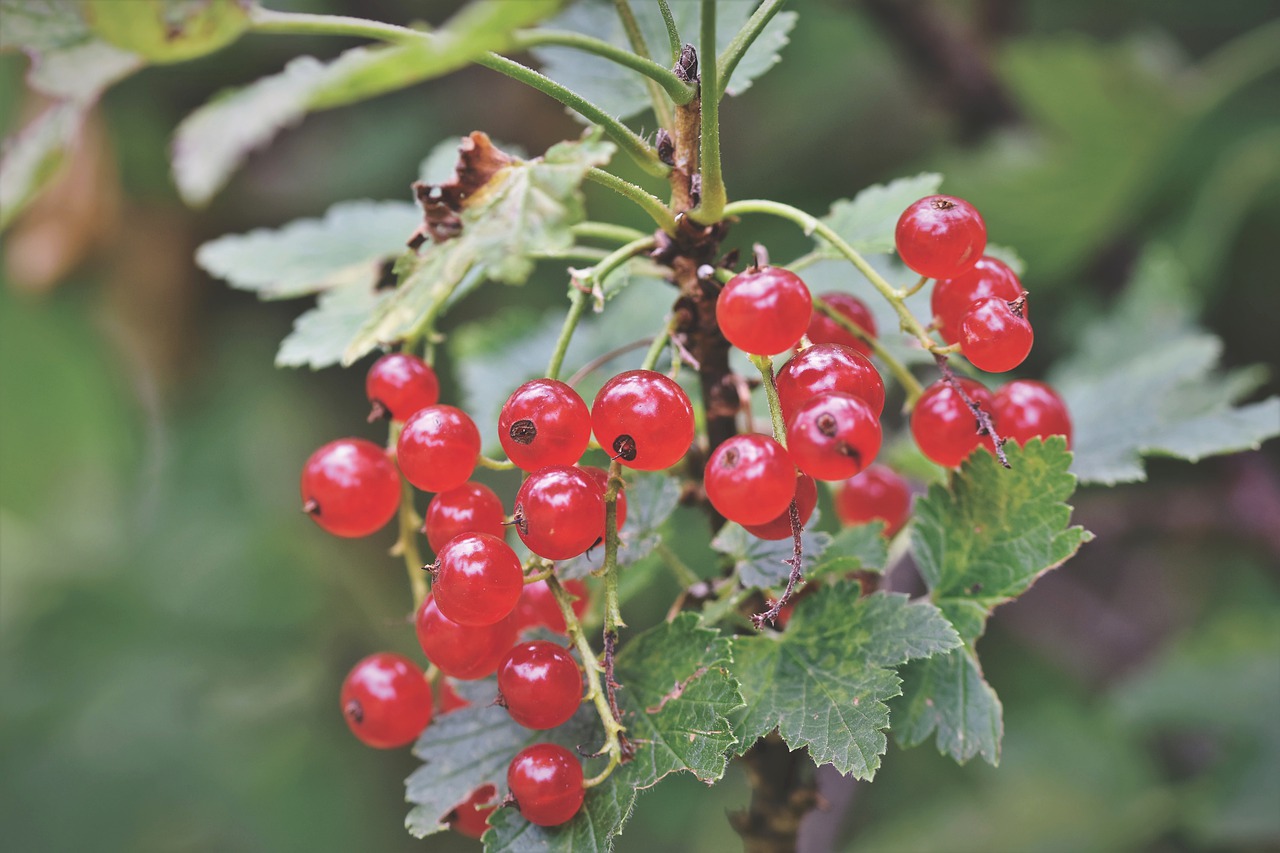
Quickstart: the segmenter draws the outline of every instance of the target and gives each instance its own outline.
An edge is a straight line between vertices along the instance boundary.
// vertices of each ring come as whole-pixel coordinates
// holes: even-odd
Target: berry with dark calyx
[[[616,526],[618,530],[622,529],[626,520],[627,506],[625,488],[621,488],[616,492],[615,505]],[[607,493],[609,474],[605,469],[595,466],[581,466],[577,466],[589,475],[600,485],[602,494]]]
[[[301,493],[304,509],[320,527],[335,535],[346,537],[362,537],[376,532],[394,517],[399,507],[401,496],[400,478],[386,452],[381,446],[360,438],[346,438],[331,442],[317,449],[305,463],[301,478]]]
[[[1068,410],[1062,398],[1046,383],[1030,380],[1015,380],[998,389],[993,400],[993,414],[999,424],[1000,436],[1024,445],[1030,438],[1038,436],[1064,435],[1069,449],[1072,442],[1072,426]]]
[[[596,396],[591,411],[594,434],[602,449],[628,467],[641,470],[662,470],[679,462],[693,442],[695,426],[692,405],[686,393],[675,381],[660,373],[650,370],[632,370],[620,374],[607,381]]]
[[[509,791],[523,817],[539,826],[555,826],[567,822],[577,814],[585,797],[582,766],[578,759],[568,750],[556,744],[540,743],[526,748],[516,755],[509,765],[507,777]]]
[[[998,373],[1011,370],[1021,364],[1031,349],[1034,337],[1032,326],[1024,315],[1025,297],[1011,303],[999,298],[990,297],[973,302],[961,325],[960,351],[975,367],[988,372]]]
[[[445,675],[460,680],[476,680],[492,674],[515,641],[514,619],[509,617],[491,625],[475,627],[459,625],[440,613],[433,596],[429,596],[416,613],[415,628],[419,642],[426,657]]]
[[[845,525],[863,524],[876,519],[884,521],[884,535],[891,538],[903,527],[909,516],[911,505],[911,495],[909,486],[905,479],[884,465],[872,465],[859,474],[840,484],[833,496],[836,514]]]
[[[497,495],[485,485],[469,481],[455,488],[435,495],[427,506],[423,529],[432,551],[438,554],[451,539],[464,533],[483,533],[502,539],[505,533],[503,505]]]
[[[872,348],[866,341],[849,331],[821,310],[815,307],[806,334],[812,344],[839,344],[850,348],[865,356],[872,355]],[[836,291],[821,294],[819,298],[854,325],[862,329],[873,340],[877,335],[877,326],[870,310],[862,300],[852,294]]]
[[[799,472],[796,477],[795,497],[801,527],[808,523],[817,504],[817,493],[816,484],[812,476]],[[789,505],[777,517],[765,523],[756,525],[743,525],[745,530],[757,538],[774,541],[791,538],[793,534]]]
[[[546,580],[526,584],[513,616],[517,631],[524,631],[531,628],[542,627],[559,634],[565,634],[567,630],[566,621]],[[577,618],[581,619],[589,606],[587,585],[579,580],[565,580],[560,583],[575,598],[571,606]]]
[[[1004,262],[989,256],[983,256],[972,268],[957,276],[940,280],[934,285],[931,296],[931,310],[940,335],[949,344],[958,343],[961,335],[961,323],[975,301],[989,296],[1012,301],[1019,299],[1024,291],[1016,274]]]
[[[439,402],[439,382],[433,369],[425,361],[411,354],[400,352],[385,355],[372,365],[366,377],[366,395],[372,407],[369,421],[385,418],[403,421],[420,409]]]
[[[813,311],[812,297],[806,285],[796,274],[778,267],[762,266],[739,273],[727,282],[717,298],[716,317],[721,331],[729,342],[745,352],[757,355],[774,355],[792,348],[807,331]]]
[[[837,391],[863,399],[877,418],[882,413],[885,399],[885,389],[882,377],[867,357],[843,345],[828,343],[814,345],[796,354],[778,371],[775,382],[784,418],[787,422],[803,404],[819,393]]]
[[[727,519],[743,524],[761,524],[769,522],[789,507],[796,488],[795,469],[785,448],[771,437],[757,434],[743,434],[731,437],[722,443],[711,453],[704,471],[704,485],[708,499],[716,510]]]
[[[509,459],[524,471],[534,472],[546,466],[575,464],[585,451],[591,436],[591,421],[589,409],[575,390],[565,383],[551,379],[535,379],[520,386],[505,403],[499,415],[498,430],[500,442]]]
[[[945,279],[959,275],[973,266],[981,257],[986,245],[986,228],[982,217],[969,203],[959,198],[943,195],[932,195],[919,200],[908,207],[899,218],[895,231],[895,242],[898,253],[904,264],[919,275],[934,279]]]
[[[801,471],[819,480],[841,480],[855,475],[873,461],[878,453],[882,438],[881,426],[870,406],[860,398],[837,392],[824,392],[810,399],[799,408],[787,425],[787,446],[792,460]]]
[[[584,553],[604,534],[605,508],[603,493],[595,479],[581,469],[571,466],[551,466],[532,474],[524,481],[516,495],[514,515],[516,529],[522,541],[535,554],[549,560],[566,560]]]
[[[507,618],[514,610],[524,588],[523,570],[518,556],[503,540],[488,534],[467,533],[457,536],[450,540],[439,553],[435,566],[435,581],[432,588],[436,605],[444,616],[457,624],[470,627],[491,625]]]
[[[976,417],[958,392],[945,380],[939,380],[927,388],[917,401],[910,418],[911,433],[922,453],[932,461],[945,467],[956,467],[975,449],[985,444],[989,449],[994,449],[992,438],[979,434],[979,424]],[[961,385],[972,400],[994,418],[991,393],[977,381],[958,377],[955,381]]]
[[[378,653],[365,658],[356,664],[343,682],[340,701],[343,714],[352,732],[363,742],[370,746],[383,749],[401,747],[413,742],[426,727],[432,716],[432,692],[422,670],[408,658],[392,653]]]
[[[496,785],[484,784],[472,791],[463,802],[454,807],[444,820],[452,830],[470,838],[479,839],[489,827],[487,818],[498,808]]]
[[[515,722],[526,728],[541,730],[553,728],[567,722],[580,706],[584,688],[582,674],[573,658],[563,647],[547,641],[535,641],[517,644],[509,651],[497,670],[499,703],[505,706]]]
[[[474,423],[467,414],[452,406],[438,404],[425,407],[412,415],[405,423],[399,437],[397,447],[397,459],[401,472],[415,487],[428,492],[443,492],[459,487],[468,480],[474,470],[481,447],[480,434]]]

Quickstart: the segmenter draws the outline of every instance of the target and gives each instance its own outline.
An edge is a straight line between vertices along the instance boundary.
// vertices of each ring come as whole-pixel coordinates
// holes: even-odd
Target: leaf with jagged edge
[[[339,363],[347,342],[390,293],[386,291],[375,290],[366,282],[357,281],[327,290],[321,294],[315,307],[295,319],[293,331],[281,342],[275,361],[278,367],[308,367],[318,369]]]
[[[872,185],[862,190],[851,200],[837,200],[822,221],[857,251],[864,254],[892,252],[895,248],[894,234],[897,222],[906,208],[917,200],[936,193],[942,182],[942,176],[935,173],[923,173],[912,177],[900,178],[883,185]],[[817,250],[832,257],[841,257],[825,240],[817,239]]]
[[[882,572],[888,559],[888,542],[883,534],[884,522],[877,520],[844,528],[832,538],[819,559],[806,569],[805,578],[814,579],[829,575],[843,575],[852,571]]]
[[[711,542],[711,548],[732,558],[739,579],[743,586],[765,589],[770,589],[786,584],[792,568],[785,561],[794,558],[794,543],[792,537],[781,540],[764,540],[753,535],[740,525],[731,522],[725,525]],[[801,536],[803,565],[807,567],[820,560],[832,541],[830,534],[812,529],[818,520],[816,511]]]

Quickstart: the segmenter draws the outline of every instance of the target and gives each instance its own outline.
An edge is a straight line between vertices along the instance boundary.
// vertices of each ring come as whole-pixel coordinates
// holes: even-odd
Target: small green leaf
[[[793,11],[784,11],[776,15],[757,36],[740,60],[731,77],[725,90],[729,96],[738,96],[748,90],[754,81],[765,73],[781,60],[780,52],[789,42],[789,34],[796,24],[799,15]],[[749,12],[751,4],[735,4],[728,7],[736,12],[739,7]],[[735,32],[745,21],[744,17],[734,28]],[[718,18],[717,29],[722,31]]]
[[[821,555],[806,572],[806,578],[815,578],[827,575],[843,575],[852,571],[883,571],[888,555],[888,543],[883,534],[884,522],[878,520],[873,522],[845,528],[835,535]]]
[[[851,200],[841,200],[834,203],[829,214],[822,220],[857,251],[864,254],[893,252],[895,248],[894,234],[897,222],[905,209],[919,199],[936,193],[942,182],[942,176],[934,173],[924,173],[910,178],[899,178],[885,185],[873,185],[861,191]],[[818,250],[835,257],[835,251],[824,241],[818,241]]]
[[[895,740],[904,748],[918,745],[935,733],[938,751],[963,764],[978,754],[993,766],[998,765],[1003,734],[1002,705],[995,692],[985,680],[976,656],[967,648],[959,648],[927,660],[911,662],[901,670],[903,699],[893,704]]]
[[[740,581],[744,586],[765,589],[771,589],[785,584],[792,568],[785,562],[794,556],[794,541],[790,538],[779,540],[764,540],[754,536],[737,523],[727,523],[711,542],[712,548],[732,558]],[[801,536],[803,565],[807,576],[808,568],[820,560],[832,540],[832,535],[811,529],[816,522],[816,513]]]
[[[171,63],[193,59],[221,49],[237,39],[249,26],[249,5],[241,0],[132,0],[123,4],[117,0],[79,0],[88,27],[97,35],[113,45],[157,63]]]
[[[315,307],[299,316],[295,321],[293,330],[281,343],[275,362],[278,367],[308,367],[318,369],[339,363],[347,343],[368,318],[390,294],[386,291],[375,291],[368,282],[355,281],[327,291],[321,294]]]

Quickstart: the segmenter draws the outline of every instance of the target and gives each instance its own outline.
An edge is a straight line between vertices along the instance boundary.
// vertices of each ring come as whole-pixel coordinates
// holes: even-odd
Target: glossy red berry
[[[578,709],[583,693],[583,678],[577,664],[565,648],[547,641],[532,641],[518,644],[512,648],[499,666],[497,673],[499,703],[505,705],[513,720],[526,728],[541,730],[553,728],[567,722]]]
[[[350,729],[361,741],[375,748],[396,748],[412,743],[432,719],[432,692],[422,670],[409,659],[393,653],[378,653],[362,659],[348,674],[341,688],[341,709]]]
[[[798,473],[796,477],[795,499],[802,529],[807,524],[817,504],[817,491],[814,479],[806,474]],[[775,518],[762,524],[754,525],[744,525],[745,529],[755,537],[765,540],[779,540],[791,538],[793,534],[789,506]]]
[[[331,533],[345,537],[365,536],[376,532],[395,516],[400,502],[400,479],[393,464],[382,447],[364,439],[346,438],[331,442],[316,450],[305,463],[301,478],[301,494],[305,510],[319,526]]]
[[[417,636],[425,656],[445,675],[461,680],[473,680],[483,678],[495,670],[505,654],[515,642],[514,620],[509,617],[491,625],[475,627],[459,625],[441,614],[431,595],[417,611],[415,622]]]
[[[1018,380],[1009,383],[997,390],[993,402],[993,410],[1001,437],[1009,439],[1019,444],[1025,444],[1030,438],[1038,436],[1064,435],[1070,448],[1072,440],[1072,425],[1066,405],[1059,395],[1046,383],[1030,380]]]
[[[957,276],[940,280],[933,287],[931,298],[931,310],[941,336],[949,345],[960,341],[962,321],[975,301],[988,297],[1001,298],[1013,302],[1022,296],[1023,289],[1017,275],[1004,262],[989,256],[984,256],[969,270]]]
[[[649,370],[632,370],[620,374],[607,381],[596,396],[591,411],[594,434],[601,447],[628,467],[643,470],[661,470],[678,463],[692,444],[695,429],[692,405],[685,391],[673,380],[658,372]]]
[[[460,625],[474,627],[490,625],[507,618],[514,610],[524,588],[523,570],[518,556],[502,539],[486,534],[467,533],[454,537],[440,551],[434,568],[435,580],[432,589],[436,605],[445,617]]]
[[[814,309],[806,334],[812,344],[839,344],[850,348],[865,356],[873,354],[870,345],[859,337],[846,329],[822,311]],[[821,294],[820,298],[852,324],[861,328],[873,340],[877,335],[877,326],[870,310],[862,300],[851,294],[836,291]]]
[[[515,756],[509,766],[507,778],[509,791],[523,817],[536,825],[553,826],[565,823],[577,814],[585,797],[582,765],[569,750],[555,744],[543,743],[533,745],[523,750]]]
[[[997,373],[1009,371],[1020,365],[1032,348],[1034,336],[1031,325],[1021,311],[1026,299],[1011,303],[999,298],[988,297],[974,302],[961,324],[961,353],[976,367],[984,371]]]
[[[428,505],[424,523],[424,530],[432,551],[438,554],[451,539],[463,533],[482,533],[503,539],[505,534],[503,505],[497,495],[485,485],[473,482],[467,482],[456,488],[435,495]]]
[[[588,408],[577,392],[565,383],[551,379],[535,379],[519,387],[504,404],[499,416],[498,431],[500,442],[509,459],[524,471],[534,472],[546,466],[575,464],[585,451],[591,436],[591,420]]]
[[[489,827],[487,818],[497,809],[497,788],[491,784],[485,784],[472,791],[464,801],[453,808],[445,820],[453,831],[470,838],[479,839]]]
[[[872,465],[858,475],[841,483],[834,496],[835,513],[845,525],[854,525],[866,523],[879,518],[885,523],[884,534],[888,538],[896,534],[906,522],[910,512],[911,496],[909,485],[900,475],[883,465]]]
[[[825,392],[810,399],[799,408],[787,426],[787,441],[791,459],[800,470],[819,480],[839,480],[853,476],[872,462],[878,453],[882,438],[880,423],[866,402],[852,395],[836,392]]]
[[[911,414],[910,427],[912,435],[923,454],[932,461],[945,467],[955,467],[974,450],[985,443],[989,448],[993,447],[990,437],[979,435],[979,425],[975,416],[959,394],[944,380],[940,380],[927,388],[918,400]],[[989,391],[978,382],[968,379],[956,379],[967,394],[989,414],[993,414],[992,397]]]
[[[707,496],[713,507],[727,519],[743,524],[762,524],[770,521],[786,510],[794,496],[796,487],[795,468],[785,448],[771,437],[757,434],[744,434],[731,437],[716,447],[709,458],[704,473],[704,484]]]
[[[370,420],[388,417],[394,420],[403,421],[420,409],[436,403],[439,397],[439,383],[434,370],[420,358],[407,353],[390,353],[377,360],[371,367],[366,377],[366,395],[372,407]]]
[[[458,694],[448,679],[442,678],[438,683],[438,689],[436,693],[436,711],[437,715],[443,715],[462,708],[469,707],[471,703]]]
[[[933,195],[919,200],[908,207],[899,218],[895,232],[895,241],[898,254],[906,266],[923,276],[935,279],[952,278],[971,268],[981,257],[986,244],[986,229],[982,217],[968,202],[951,196]]]
[[[827,343],[814,345],[796,354],[778,371],[775,381],[784,418],[787,422],[806,401],[823,392],[836,391],[859,397],[867,403],[877,418],[882,413],[885,399],[885,389],[882,377],[871,362],[863,355],[843,345]]]
[[[627,504],[625,488],[620,488],[616,494],[615,502],[616,528],[620,530],[624,527],[627,511]],[[594,466],[578,466],[600,485],[602,495],[607,492],[609,475],[605,469]]]
[[[546,580],[525,584],[524,590],[513,617],[516,629],[521,632],[531,628],[542,627],[563,635],[567,629],[564,617]],[[588,608],[588,589],[581,580],[566,580],[561,582],[566,591],[575,597],[571,608],[580,620]]]
[[[405,422],[397,444],[397,459],[401,472],[416,487],[427,492],[442,492],[459,487],[472,475],[481,447],[480,434],[471,418],[457,408],[442,404],[437,404],[420,409]]]
[[[783,352],[794,346],[806,332],[813,312],[812,297],[806,285],[796,274],[781,268],[765,266],[750,269],[736,275],[725,284],[717,299],[716,316],[721,331],[729,342],[745,352],[760,355],[772,355]]]
[[[565,560],[582,554],[603,536],[605,523],[605,506],[602,492],[596,480],[579,468],[571,466],[552,466],[530,475],[521,486],[516,496],[514,515],[516,529],[522,541],[535,554],[549,560]]]

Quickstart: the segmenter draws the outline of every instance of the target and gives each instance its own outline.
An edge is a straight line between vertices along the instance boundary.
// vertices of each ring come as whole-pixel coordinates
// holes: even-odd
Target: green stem
[[[655,548],[655,551],[671,572],[682,589],[686,589],[700,582],[700,578],[689,567],[665,542],[660,542]]]
[[[682,45],[677,27],[667,0],[657,0],[664,23],[669,42],[670,56],[670,61],[674,66],[682,51]]]
[[[870,335],[863,329],[830,305],[822,297],[814,300],[815,308],[837,323],[840,327],[854,335],[869,346],[873,352],[886,366],[906,392],[906,408],[911,408],[924,389],[907,367],[884,347],[876,337]]]
[[[401,499],[398,514],[398,536],[391,553],[400,555],[404,561],[413,597],[414,613],[421,607],[429,592],[425,572],[423,571],[424,561],[416,538],[422,522],[414,507],[414,488],[402,475],[401,480]],[[389,430],[387,446],[390,452],[394,453],[403,424],[394,421]]]
[[[761,374],[770,412],[773,435],[776,441],[786,447],[786,434],[785,425],[775,381],[775,376],[771,357],[759,355],[750,355],[749,359],[757,368]]]
[[[923,289],[930,280],[929,276],[922,276],[917,282],[917,283],[900,291],[901,297],[905,299],[913,295]]]
[[[417,30],[377,21],[345,16],[282,12],[255,6],[250,11],[250,28],[252,32],[268,34],[321,35],[333,35],[357,37],[397,43],[426,38],[430,35]]]
[[[672,329],[672,325],[670,322],[659,334],[655,336],[640,366],[641,370],[652,370],[654,369],[661,354],[666,348],[670,340],[670,336]]]
[[[642,188],[597,167],[593,167],[585,174],[588,180],[617,192],[640,206],[660,228],[667,233],[674,235],[677,227],[674,217],[662,201]]]
[[[617,525],[617,497],[624,485],[621,475],[621,462],[616,459],[610,463],[608,484],[605,494],[606,517],[605,532],[605,551],[601,568],[592,574],[603,576],[605,583],[605,630],[616,633],[618,628],[626,626],[621,617],[618,584],[617,552],[619,545],[619,537]]]
[[[785,0],[766,0],[756,10],[735,36],[717,60],[719,75],[719,86],[715,89],[717,101],[722,99],[733,72],[746,52],[767,25],[784,5]]]
[[[700,203],[688,214],[693,221],[703,225],[715,224],[723,218],[727,198],[721,170],[718,111],[718,80],[716,54],[716,0],[702,0],[702,16],[699,48],[700,56],[701,93],[699,166],[701,178]]]
[[[680,80],[673,71],[656,63],[645,53],[628,51],[606,41],[576,32],[546,29],[521,30],[513,35],[512,50],[522,50],[543,45],[568,47],[599,56],[644,75],[655,106],[655,110],[665,125],[670,123],[670,110],[664,94],[677,104],[689,103],[696,95],[696,88]]]
[[[515,464],[508,460],[499,460],[491,459],[483,455],[478,455],[476,460],[477,466],[491,470],[500,471],[514,470],[516,468]]]
[[[614,7],[622,23],[632,50],[637,59],[652,63],[652,58],[631,6],[628,0],[614,0]],[[660,83],[658,78],[652,77],[645,82],[659,127],[669,127],[672,123],[671,107],[659,89]],[[661,68],[680,88],[679,94],[664,86],[667,96],[677,103],[689,103],[696,95],[696,89],[680,80],[672,71],[653,63],[655,67]],[[683,102],[678,99],[687,94],[687,98]]]
[[[570,230],[575,236],[591,239],[597,239],[619,243],[626,243],[647,236],[642,232],[636,229],[611,223],[588,221],[573,224]]]

